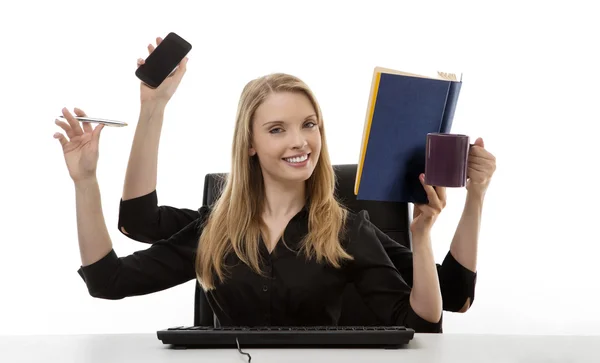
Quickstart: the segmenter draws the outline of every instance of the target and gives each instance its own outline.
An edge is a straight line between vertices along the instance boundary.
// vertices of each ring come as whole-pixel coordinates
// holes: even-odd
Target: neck
[[[263,216],[267,218],[278,218],[294,216],[296,214],[304,207],[306,191],[305,182],[294,183],[293,185],[287,185],[275,182],[267,182],[266,179],[264,184],[265,190],[265,202]]]

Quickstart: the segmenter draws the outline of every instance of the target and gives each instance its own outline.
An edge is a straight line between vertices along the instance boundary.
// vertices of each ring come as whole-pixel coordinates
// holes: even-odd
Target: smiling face
[[[252,144],[249,150],[250,156],[257,155],[265,182],[273,181],[286,184],[306,181],[312,174],[319,159],[321,148],[321,136],[316,112],[308,97],[302,93],[278,92],[270,94],[256,110],[252,123]]]

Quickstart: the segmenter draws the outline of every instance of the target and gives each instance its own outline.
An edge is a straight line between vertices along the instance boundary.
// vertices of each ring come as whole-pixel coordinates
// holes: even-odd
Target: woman
[[[199,217],[198,210],[185,209],[168,206],[159,206],[156,192],[158,149],[165,107],[174,94],[186,71],[187,59],[185,59],[175,73],[156,89],[150,89],[141,83],[141,111],[134,138],[126,174],[122,198],[120,203],[119,230],[131,239],[147,243],[151,243],[168,238]],[[484,195],[495,168],[495,158],[483,146],[482,140],[477,140],[469,155],[467,198],[464,210],[450,249],[441,265],[437,265],[444,310],[455,312],[466,312],[473,302],[475,292],[477,244]],[[413,285],[413,253],[402,244],[393,240],[377,229],[384,250],[409,287]],[[82,117],[86,114],[77,108],[76,113]],[[153,52],[154,45],[148,44],[148,52]],[[137,66],[143,64],[145,60],[139,59]],[[415,218],[420,210],[415,207]],[[157,38],[157,44],[161,43],[161,38]]]
[[[412,289],[403,279],[386,254],[379,239],[380,235],[364,211],[356,214],[346,211],[334,198],[334,172],[329,158],[322,116],[318,103],[309,88],[300,80],[290,75],[276,74],[259,78],[248,83],[242,93],[239,103],[233,141],[231,172],[222,195],[214,206],[203,206],[199,211],[199,217],[172,236],[154,243],[148,248],[120,258],[114,252],[102,213],[96,170],[101,124],[94,129],[88,124],[80,125],[67,109],[62,111],[69,125],[61,125],[68,135],[54,134],[62,146],[69,173],[75,184],[79,244],[82,262],[80,272],[92,296],[108,299],[116,299],[160,291],[196,278],[207,293],[207,297],[221,325],[265,326],[272,325],[335,325],[339,316],[342,290],[347,283],[352,282],[367,304],[385,325],[402,325],[420,332],[441,332],[442,300],[430,239],[431,229],[445,202],[445,191],[424,185],[430,204],[416,206],[418,211],[410,226],[412,234],[414,277]]]

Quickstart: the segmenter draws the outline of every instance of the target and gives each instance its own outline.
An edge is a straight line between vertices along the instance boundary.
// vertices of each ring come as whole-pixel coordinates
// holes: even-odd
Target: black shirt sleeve
[[[80,267],[78,272],[86,284],[90,295],[98,298],[111,299],[121,299],[127,297],[147,294],[163,290],[186,282],[195,278],[195,260],[199,238],[209,212],[207,206],[199,209],[200,217],[183,228],[168,239],[158,241],[145,250],[138,251],[128,256],[118,258],[113,249],[100,260],[90,265]]]
[[[441,265],[437,263],[437,268],[443,302],[443,310],[447,311],[456,312],[461,310],[469,298],[471,306],[475,296],[476,273],[461,265],[453,256],[449,250]],[[373,226],[377,236],[385,251],[408,285],[412,287],[413,283],[413,258],[412,251],[391,238],[375,226]]]
[[[153,243],[160,240],[167,239],[201,216],[199,210],[195,210],[180,208],[176,208],[169,206],[158,206],[157,192],[155,190],[150,193],[139,197],[127,200],[120,200],[118,228],[121,233],[134,240],[147,243]]]
[[[410,296],[411,288],[402,277],[389,258],[380,242],[374,225],[370,222],[367,211],[362,211],[352,217],[348,226],[347,251],[355,259],[349,263],[348,270],[350,274],[349,278],[355,285],[357,291],[365,302],[378,317],[384,325],[399,325],[414,329],[417,332],[432,332],[437,333],[442,331],[442,321],[432,323],[422,318],[415,313],[410,304]]]

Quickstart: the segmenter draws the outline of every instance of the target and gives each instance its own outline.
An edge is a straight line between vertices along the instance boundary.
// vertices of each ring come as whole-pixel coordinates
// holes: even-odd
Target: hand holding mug
[[[486,192],[496,168],[496,160],[495,156],[485,149],[482,138],[478,138],[469,150],[467,170],[467,176],[468,180],[466,184],[466,188],[469,192],[483,194]]]

